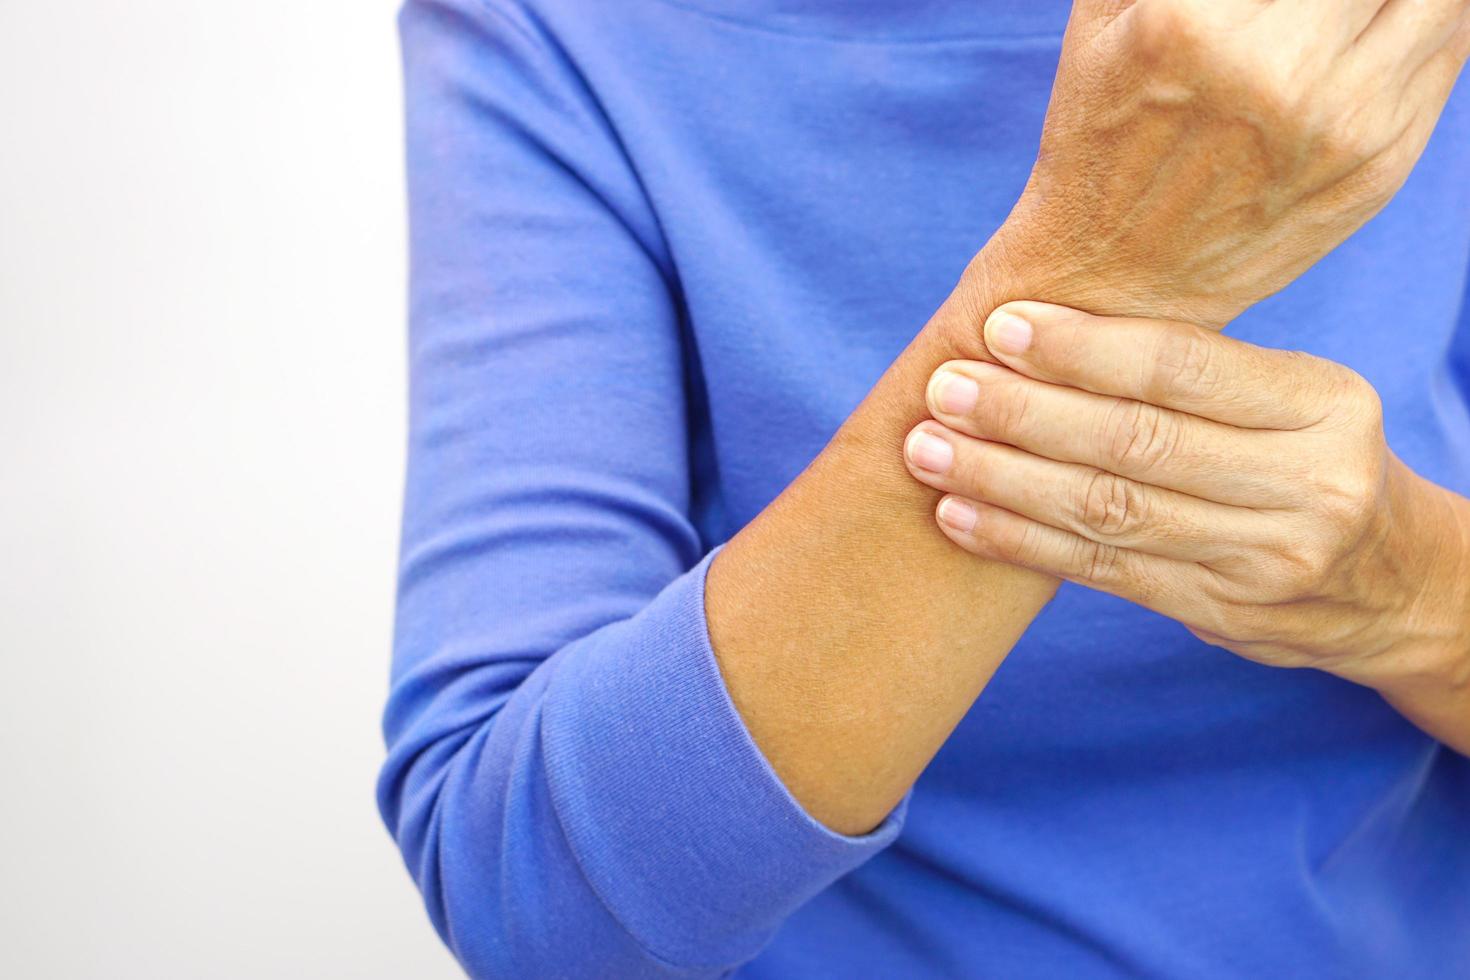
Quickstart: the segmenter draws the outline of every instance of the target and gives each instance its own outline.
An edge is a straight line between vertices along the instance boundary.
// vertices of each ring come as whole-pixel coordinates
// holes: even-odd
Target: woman
[[[1470,46],[1464,0],[1153,0],[1031,4],[648,0],[609,6],[558,0],[424,0],[404,7],[413,260],[412,429],[393,684],[380,802],[439,929],[469,972],[482,976],[925,975],[1078,976],[1445,975],[1470,961],[1470,741],[1470,551],[1465,284],[1470,244],[1470,105],[1447,100]]]

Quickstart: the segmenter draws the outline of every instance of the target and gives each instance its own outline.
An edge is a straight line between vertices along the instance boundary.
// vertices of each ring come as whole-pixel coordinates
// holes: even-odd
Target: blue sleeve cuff
[[[542,725],[552,800],[571,848],[594,891],[620,923],[653,957],[690,969],[725,969],[754,957],[795,908],[891,843],[902,828],[908,797],[870,834],[853,838],[832,831],[806,813],[761,754],[729,696],[710,645],[704,606],[704,584],[712,553],[670,585],[637,616],[586,638],[589,647],[563,658],[549,689]]]

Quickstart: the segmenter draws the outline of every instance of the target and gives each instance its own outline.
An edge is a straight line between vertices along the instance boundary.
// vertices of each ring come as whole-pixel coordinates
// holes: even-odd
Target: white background
[[[376,815],[371,791],[382,750],[377,724],[386,682],[403,433],[403,221],[396,4],[382,0],[74,0],[2,2],[0,24],[0,665],[0,976],[19,978],[440,978],[456,976]]]

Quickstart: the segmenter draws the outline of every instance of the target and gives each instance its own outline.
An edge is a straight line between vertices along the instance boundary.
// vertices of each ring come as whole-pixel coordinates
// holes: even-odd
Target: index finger
[[[1103,394],[1127,398],[1245,428],[1299,429],[1321,421],[1326,378],[1318,379],[1307,355],[1259,347],[1191,324],[1141,318],[1095,316],[1077,310],[1031,301],[1016,301],[997,307],[985,324],[985,341],[992,354],[1003,364],[1029,377]]]

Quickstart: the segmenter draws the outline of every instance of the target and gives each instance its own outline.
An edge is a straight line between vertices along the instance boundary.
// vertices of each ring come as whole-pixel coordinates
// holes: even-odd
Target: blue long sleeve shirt
[[[726,693],[707,638],[702,585],[709,554],[763,508],[809,462],[943,298],[1016,199],[1034,158],[1069,4],[988,0],[410,0],[402,11],[411,209],[411,426],[395,648],[379,804],[438,929],[470,974],[487,977],[913,977],[1470,977],[1470,764],[1417,730],[1371,691],[1316,672],[1261,667],[1200,643],[1178,624],[1104,595],[1067,587],[1036,621],[902,805],[867,837],[842,837],[809,818],[766,764]],[[1470,482],[1470,313],[1470,100],[1460,92],[1406,188],[1380,216],[1286,291],[1243,316],[1231,333],[1255,343],[1308,350],[1357,368],[1382,393],[1390,444],[1421,475],[1464,492]]]

